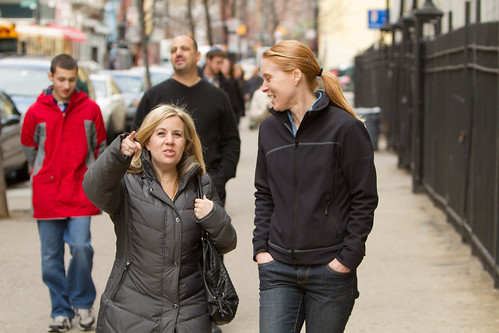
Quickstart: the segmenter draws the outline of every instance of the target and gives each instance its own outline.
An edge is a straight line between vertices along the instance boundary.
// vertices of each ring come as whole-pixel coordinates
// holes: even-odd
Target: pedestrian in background
[[[231,88],[223,89],[229,94],[236,119],[236,123],[239,124],[240,118],[245,116],[245,104],[244,97],[242,91],[243,86],[244,82],[244,74],[243,70],[240,65],[233,63],[229,58],[225,58],[221,68],[221,72],[224,77],[227,81],[227,85]]]
[[[244,70],[239,64],[235,63],[228,58],[226,58],[222,66],[222,74],[227,78],[231,78],[236,81],[238,88],[242,91],[244,83]]]
[[[95,319],[92,308],[97,293],[91,275],[94,251],[91,245],[90,216],[100,214],[99,209],[90,202],[84,194],[82,186],[83,176],[87,169],[105,149],[106,135],[102,114],[97,104],[84,93],[76,89],[78,74],[78,64],[70,55],[62,54],[52,58],[50,71],[48,75],[53,84],[44,91],[26,113],[23,123],[21,138],[29,164],[32,168],[31,175],[33,215],[37,222],[41,245],[43,282],[48,286],[52,305],[51,316],[53,320],[48,329],[49,332],[64,332],[70,329],[72,319],[76,314],[78,327],[82,330],[91,329]],[[65,242],[70,246],[71,258],[66,272],[64,258]]]
[[[206,53],[205,58],[205,64],[200,72],[200,76],[212,84],[219,88],[226,84],[225,79],[222,72],[224,61],[227,57],[226,53],[218,47],[214,46]]]
[[[269,110],[272,106],[269,98],[266,93],[261,90],[263,86],[260,86],[260,89],[255,90],[252,96],[250,101],[248,114],[249,116],[249,128],[253,130],[254,129],[258,128],[259,124],[267,117],[270,115]]]
[[[264,81],[260,75],[260,67],[256,65],[252,72],[250,78],[244,81],[242,91],[244,99],[246,103],[249,103],[255,91],[259,89]]]
[[[343,332],[358,295],[356,270],[365,255],[365,242],[372,228],[374,211],[378,203],[373,149],[368,133],[363,123],[355,114],[344,98],[337,78],[322,70],[311,50],[299,41],[288,40],[276,44],[264,53],[262,63],[263,91],[272,98],[271,116],[262,121],[259,130],[257,165],[255,174],[256,200],[254,238],[254,259],[258,264],[260,284],[260,333],[299,332],[305,321],[307,333],[322,332]],[[321,77],[325,91],[318,91],[317,77]]]
[[[236,123],[238,125],[240,117],[244,114],[244,104],[241,100],[241,92],[238,86],[238,82],[232,79],[231,73],[224,73],[223,70],[227,67],[227,63],[231,64],[230,60],[227,57],[227,53],[214,45],[206,55],[206,62],[204,67],[199,72],[201,77],[205,79],[212,84],[226,92],[230,100]],[[230,68],[228,68],[229,72]]]
[[[140,126],[146,114],[155,106],[162,103],[179,105],[184,107],[192,117],[203,148],[204,159],[207,171],[214,183],[219,196],[224,206],[226,194],[225,187],[227,181],[235,176],[240,153],[240,138],[229,98],[224,92],[200,77],[198,72],[197,63],[201,56],[196,42],[191,36],[181,35],[173,38],[171,45],[171,60],[174,71],[173,77],[151,88],[145,92],[138,106],[134,122],[136,129]]]
[[[96,332],[166,332],[186,333],[211,331],[210,315],[208,311],[207,298],[202,276],[199,268],[202,261],[202,229],[208,233],[221,255],[236,247],[236,233],[227,214],[222,207],[211,179],[205,173],[201,145],[192,119],[185,110],[172,105],[160,105],[147,114],[137,133],[125,134],[115,139],[93,166],[87,171],[83,185],[86,193],[92,202],[109,214],[114,224],[117,239],[116,258],[106,289],[102,296]],[[198,174],[202,174],[203,198],[197,198]]]

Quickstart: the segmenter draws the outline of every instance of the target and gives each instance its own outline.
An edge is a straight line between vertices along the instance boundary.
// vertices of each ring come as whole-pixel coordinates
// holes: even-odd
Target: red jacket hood
[[[69,102],[67,111],[70,111],[71,108],[69,108],[70,105],[74,105],[81,102],[86,99],[89,98],[87,94],[81,90],[75,89],[71,94]],[[44,89],[42,93],[38,96],[37,101],[38,102],[49,105],[53,105],[54,97],[52,93],[52,86],[51,86],[46,89]]]

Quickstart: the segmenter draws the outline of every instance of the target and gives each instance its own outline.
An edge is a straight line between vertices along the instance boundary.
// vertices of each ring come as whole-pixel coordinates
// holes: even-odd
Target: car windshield
[[[113,76],[115,80],[116,83],[121,91],[121,92],[125,93],[140,94],[143,90],[143,82],[141,77],[134,76],[118,75],[114,76]]]
[[[150,67],[149,70],[151,81],[151,85],[155,85],[167,80],[172,77],[174,73],[172,69],[167,68],[163,67]],[[145,68],[143,67],[133,67],[129,70],[136,72],[143,73],[141,74],[145,76]]]
[[[4,90],[10,95],[33,96],[37,96],[47,87],[52,84],[48,78],[47,71],[37,68],[15,67],[10,65],[7,67],[0,67],[0,77],[7,78],[9,79],[0,80],[0,90]]]
[[[172,76],[170,73],[162,72],[150,72],[151,82],[152,85],[155,85],[160,83],[168,79]]]

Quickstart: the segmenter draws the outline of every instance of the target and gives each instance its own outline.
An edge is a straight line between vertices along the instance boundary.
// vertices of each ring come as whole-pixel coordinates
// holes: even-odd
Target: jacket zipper
[[[294,198],[292,224],[291,254],[293,262],[297,261],[296,260],[295,252],[296,226],[297,207],[298,201],[298,192],[297,185],[298,181],[297,180],[298,174],[297,169],[299,157],[299,142],[295,137],[295,154],[293,172],[293,184],[294,192],[293,196]]]
[[[110,299],[114,301],[114,299],[123,282],[126,275],[131,264],[130,260],[129,262],[128,260],[127,262],[124,269],[122,273],[119,281],[112,293]]]
[[[331,204],[329,197],[326,199],[326,203],[325,214],[329,219],[331,223],[332,227],[336,234],[336,238],[339,239],[340,235],[339,234],[338,227],[332,213],[329,208]]]

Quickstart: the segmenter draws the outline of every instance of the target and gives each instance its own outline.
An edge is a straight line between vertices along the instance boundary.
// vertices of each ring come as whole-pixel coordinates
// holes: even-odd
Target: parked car
[[[22,147],[20,139],[22,126],[20,113],[11,99],[5,92],[0,91],[0,120],[1,124],[0,135],[0,143],[2,150],[2,165],[5,176],[13,175],[17,176],[18,180],[24,180],[29,178],[29,172],[27,160]]]
[[[348,63],[344,63],[339,66],[339,67],[332,70],[331,71],[333,74],[337,76],[343,91],[353,91],[354,87],[354,64]]]
[[[126,104],[126,128],[128,131],[132,129],[133,123],[138,105],[144,92],[145,82],[144,75],[138,71],[122,70],[108,70],[100,72],[112,76],[122,93]]]
[[[136,67],[133,67],[128,70],[110,70],[100,71],[100,73],[104,73],[112,76],[124,96],[127,108],[126,115],[126,126],[127,130],[131,130],[138,105],[146,88],[145,67],[141,66]],[[162,66],[153,65],[149,67],[151,81],[151,85],[155,85],[164,81],[172,77],[174,72],[171,66],[172,65]]]
[[[42,93],[43,89],[47,88],[51,83],[48,77],[48,73],[50,66],[50,59],[40,59],[20,57],[13,57],[0,59],[0,77],[5,78],[0,81],[0,89],[9,94],[19,112],[22,114],[35,102],[38,96]]]
[[[48,73],[50,69],[51,58],[33,58],[21,56],[19,57],[8,57],[0,59],[0,77],[5,78],[0,81],[0,89],[7,93],[11,98],[20,113],[24,114],[27,110],[36,100],[43,90],[52,84],[48,77]],[[79,66],[78,74],[79,76],[79,87],[84,87],[90,98],[95,99],[94,90],[88,79],[88,71],[85,67]]]
[[[87,74],[95,73],[104,69],[103,66],[96,62],[92,60],[82,60],[78,61],[79,68],[85,68],[85,70],[89,73]]]
[[[107,133],[107,140],[109,144],[117,135],[126,131],[126,107],[125,100],[120,90],[111,76],[103,73],[94,73],[89,76],[92,85],[94,89],[96,98],[95,100],[101,110]]]
[[[164,81],[170,78],[174,75],[174,71],[170,63],[169,65],[163,66],[153,65],[149,66],[150,77],[151,81],[151,85],[155,85]],[[142,75],[145,75],[145,67],[143,66],[136,66],[138,67],[134,67],[130,68],[130,71],[136,71],[142,73]]]

